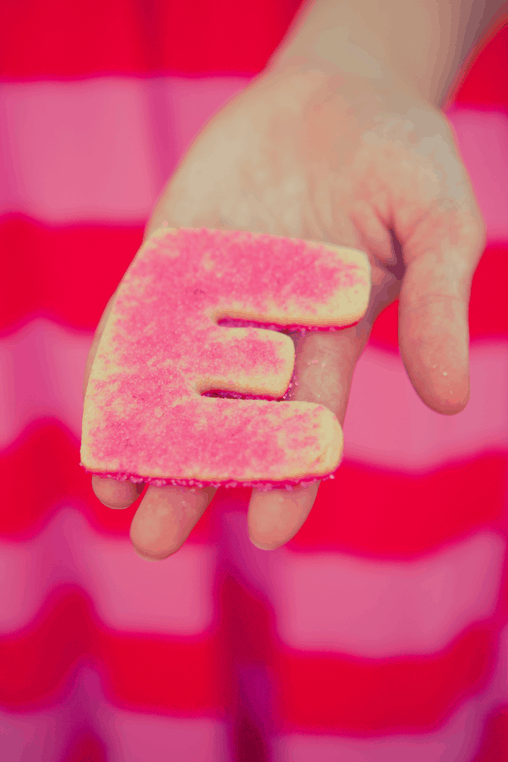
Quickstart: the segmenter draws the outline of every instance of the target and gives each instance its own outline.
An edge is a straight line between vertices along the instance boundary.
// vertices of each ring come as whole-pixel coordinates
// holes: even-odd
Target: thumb
[[[469,333],[468,314],[472,277],[486,245],[483,227],[475,223],[470,225],[467,234],[461,235],[461,243],[454,246],[450,244],[450,239],[444,236],[434,249],[415,259],[410,258],[403,278],[399,299],[399,344],[402,358],[411,382],[423,402],[434,411],[447,415],[452,415],[462,411],[466,407],[470,394],[469,361]]]
[[[85,396],[92,367],[98,348],[100,341],[113,306],[113,302],[116,295],[116,291],[110,298],[104,310],[99,323],[94,334],[93,340],[88,353],[86,361],[83,382],[83,396]]]

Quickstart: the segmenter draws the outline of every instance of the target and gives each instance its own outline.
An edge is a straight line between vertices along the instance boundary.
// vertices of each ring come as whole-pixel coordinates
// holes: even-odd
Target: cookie
[[[370,293],[370,264],[360,251],[309,241],[241,231],[162,227],[141,246],[119,286],[92,367],[85,398],[80,463],[89,472],[118,479],[155,484],[269,487],[305,483],[332,475],[341,461],[343,446],[342,428],[332,412],[320,404],[282,400],[291,382],[295,354],[293,342],[282,330],[336,329],[357,322],[366,311]]]

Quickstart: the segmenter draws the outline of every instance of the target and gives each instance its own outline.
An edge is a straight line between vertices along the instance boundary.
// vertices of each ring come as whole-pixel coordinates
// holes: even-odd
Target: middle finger
[[[342,426],[344,421],[355,364],[368,338],[367,322],[336,332],[315,332],[296,339],[295,379],[296,383],[289,396],[289,400],[314,402],[325,406],[335,414]],[[273,489],[267,492],[253,490],[248,512],[249,535],[254,545],[267,550],[275,549],[285,544],[297,533],[307,518],[315,501],[319,485],[317,481],[310,485],[293,487],[291,491],[285,489]]]

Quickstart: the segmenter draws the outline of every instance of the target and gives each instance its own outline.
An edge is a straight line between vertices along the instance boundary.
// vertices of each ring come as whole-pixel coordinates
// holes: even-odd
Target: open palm
[[[484,224],[467,173],[459,156],[449,122],[440,110],[409,93],[349,75],[290,69],[265,72],[214,117],[191,147],[160,199],[147,228],[148,235],[166,220],[170,227],[202,227],[247,230],[333,243],[362,250],[368,255],[372,268],[372,292],[368,311],[358,325],[336,332],[295,335],[297,383],[290,398],[315,402],[328,406],[343,424],[355,365],[368,339],[374,320],[383,309],[399,297],[399,342],[403,361],[413,386],[425,404],[444,415],[461,412],[469,398],[469,354],[468,309],[471,281],[485,244]],[[155,560],[167,557],[181,546],[211,500],[215,490],[149,486],[133,520],[130,535],[137,552]],[[267,492],[253,491],[249,508],[249,534],[254,543],[271,550],[285,543],[298,531],[311,510],[319,485]],[[106,506],[127,508],[138,496],[143,486],[93,476],[94,492]],[[109,309],[108,304],[88,358],[85,385]]]

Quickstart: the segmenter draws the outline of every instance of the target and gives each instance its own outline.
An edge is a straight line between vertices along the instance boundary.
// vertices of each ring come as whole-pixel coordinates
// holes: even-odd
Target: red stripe
[[[472,626],[438,655],[369,659],[333,654],[305,653],[279,646],[272,658],[267,651],[275,644],[269,630],[274,622],[262,601],[252,606],[246,605],[245,596],[231,595],[226,585],[219,592],[223,611],[222,632],[207,639],[111,632],[97,622],[90,599],[82,590],[71,585],[52,592],[38,616],[22,633],[0,637],[0,705],[11,711],[31,711],[61,700],[72,669],[84,659],[93,662],[101,673],[106,699],[127,710],[147,711],[180,716],[212,715],[223,719],[234,694],[233,664],[240,658],[261,662],[276,673],[275,721],[285,731],[352,733],[365,736],[378,734],[431,731],[465,699],[486,687],[495,667],[496,637],[492,623]],[[267,644],[260,649],[254,640],[260,622],[260,638]],[[251,643],[237,646],[246,634]]]
[[[500,336],[508,337],[508,312],[506,305],[505,283],[508,282],[508,243],[488,243],[473,277],[469,311],[470,338],[475,339]],[[394,349],[398,349],[398,300],[382,312],[374,325],[371,335],[370,341],[379,346]]]
[[[473,277],[469,314],[470,334],[472,339],[483,338],[491,336],[501,336],[508,337],[508,310],[506,306],[506,289],[502,286],[508,282],[508,242],[487,245]]]
[[[508,23],[506,19],[502,22],[506,25],[502,28],[497,26],[491,30],[489,36],[482,44],[481,48],[469,69],[465,73],[464,78],[453,100],[456,105],[478,109],[508,109]]]
[[[440,654],[405,658],[365,659],[298,652],[285,649],[279,654],[277,667],[278,681],[278,713],[285,732],[349,733],[365,737],[386,733],[419,733],[436,729],[462,701],[486,686],[494,668],[495,638],[491,629],[483,624],[471,628]]]
[[[22,217],[13,217],[0,223],[0,250],[5,253],[2,259],[2,277],[0,281],[0,326],[10,327],[35,311],[46,312],[48,316],[80,329],[94,330],[107,303],[140,245],[143,237],[143,227],[120,227],[93,225],[50,227]]]
[[[9,332],[21,321],[36,312],[57,320],[78,329],[95,330],[103,310],[119,283],[142,241],[143,229],[138,226],[130,227],[91,225],[83,225],[50,227],[20,216],[0,221],[0,249],[6,253],[2,262],[2,278],[0,282],[0,327]],[[508,336],[508,311],[506,307],[505,284],[508,280],[508,244],[488,244],[473,279],[470,308],[470,326],[471,338]],[[373,328],[371,341],[381,346],[398,350],[398,300],[381,313]]]
[[[225,0],[182,2],[178,0],[153,0],[149,3],[123,0],[74,0],[70,3],[63,0],[26,0],[20,3],[3,3],[0,30],[0,72],[4,79],[68,78],[104,74],[128,74],[139,75],[155,73],[222,74],[254,74],[264,68],[271,54],[279,44],[301,0]]]
[[[65,757],[62,758],[62,762],[82,762],[85,760],[89,762],[107,762],[108,758],[108,754],[107,747],[99,736],[96,731],[88,728],[84,729],[78,726],[73,735],[74,736],[69,744]]]
[[[502,762],[508,759],[508,705],[497,707],[489,716],[486,723],[481,743],[481,747],[478,753],[471,762]]]
[[[104,690],[108,700],[127,709],[139,709],[185,715],[222,714],[226,698],[226,666],[220,658],[221,650],[216,638],[178,638],[160,635],[122,633],[107,630],[97,621],[90,598],[76,586],[65,586],[51,592],[38,615],[23,632],[0,637],[0,705],[12,711],[28,711],[49,705],[62,698],[70,671],[83,659],[94,661],[102,675]]]
[[[215,0],[214,4],[205,0],[183,3],[178,0],[157,0],[144,4],[119,0],[76,0],[69,4],[61,0],[27,0],[22,3],[4,3],[0,28],[0,77],[9,80],[67,78],[109,74],[140,75],[156,73],[189,74],[255,74],[262,70],[285,34],[302,0],[255,0]],[[506,73],[508,66],[508,26],[491,30],[489,39],[469,69],[454,99],[457,104],[489,108],[506,107],[508,100]]]
[[[491,454],[419,477],[346,462],[341,465],[334,480],[322,483],[314,506],[306,522],[288,546],[294,550],[339,551],[394,558],[410,557],[479,529],[490,527],[502,530],[503,509],[507,471],[506,456]],[[34,423],[2,457],[0,464],[3,504],[13,509],[0,512],[0,536],[17,540],[27,539],[39,532],[63,503],[78,505],[96,531],[127,537],[132,519],[141,499],[125,510],[112,510],[102,505],[92,492],[90,478],[79,465],[79,444],[58,422],[41,420]],[[233,501],[235,509],[247,511],[249,489],[221,489],[190,535],[190,541],[207,542],[219,531],[219,507],[222,500]]]
[[[288,546],[293,549],[319,551],[337,551],[366,554],[374,556],[405,559],[485,527],[501,527],[506,491],[508,468],[506,456],[492,454],[457,465],[448,465],[433,473],[422,475],[409,475],[397,472],[383,471],[374,467],[344,462],[337,472],[335,480],[321,483],[316,501],[306,522]]]
[[[272,665],[274,652],[276,645],[274,633],[275,629],[275,621],[270,603],[258,592],[250,589],[226,572],[221,582],[220,599],[222,610],[222,625],[225,638],[225,647],[230,659],[231,664],[238,663],[244,666],[261,665]]]
[[[124,510],[113,510],[103,506],[92,491],[91,478],[79,464],[79,442],[58,421],[39,419],[27,428],[22,435],[0,458],[0,482],[2,486],[2,505],[10,508],[0,511],[0,536],[20,541],[27,540],[41,531],[63,505],[78,505],[94,529],[112,535],[128,537],[131,521],[141,501],[141,497],[130,507]],[[208,509],[192,530],[188,541],[207,542],[214,532],[213,510]]]
[[[63,504],[79,505],[92,525],[104,531],[127,536],[132,519],[141,499],[128,509],[114,511],[103,506],[92,491],[91,479],[79,465],[79,442],[56,420],[38,420],[26,429],[18,440],[2,456],[0,463],[0,481],[3,486],[3,504],[12,508],[0,513],[1,531],[3,537],[20,541],[27,540],[42,530]]]

